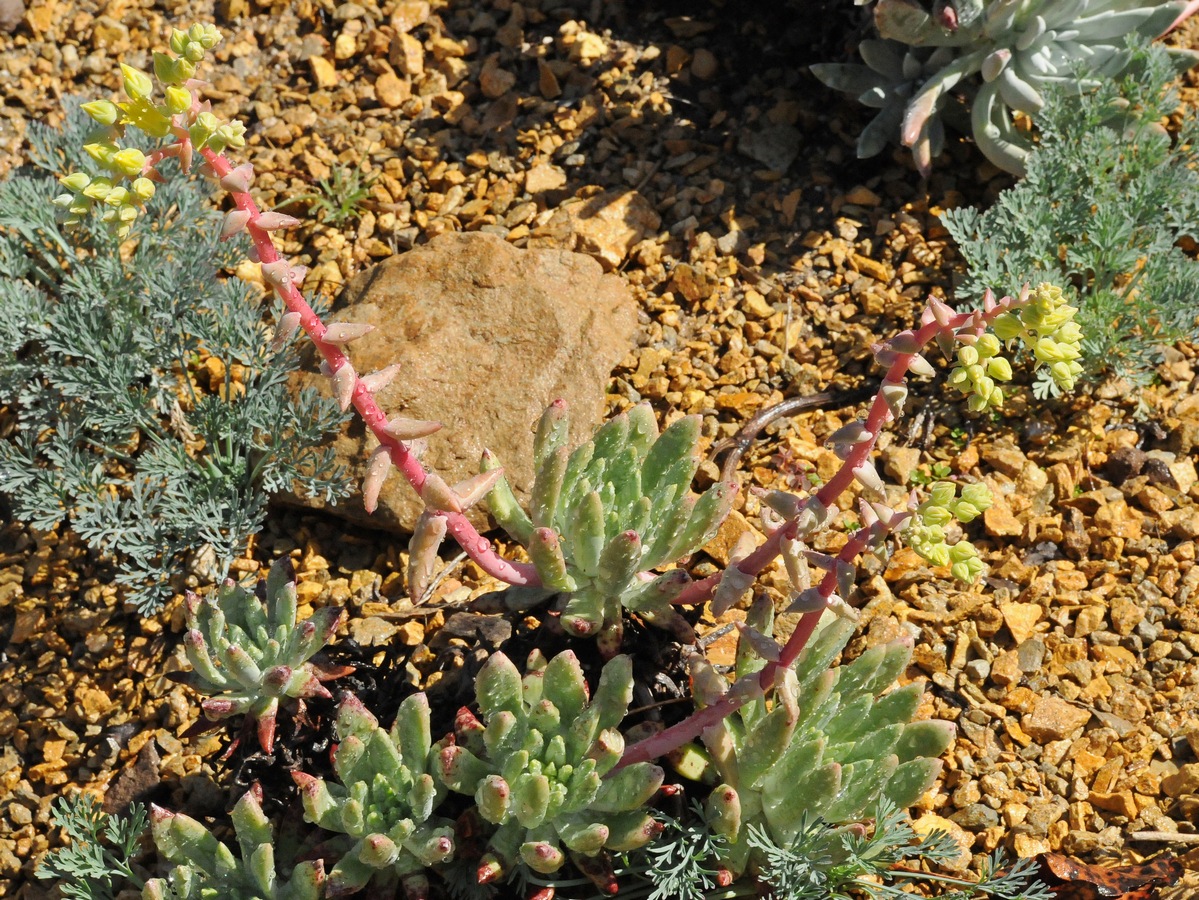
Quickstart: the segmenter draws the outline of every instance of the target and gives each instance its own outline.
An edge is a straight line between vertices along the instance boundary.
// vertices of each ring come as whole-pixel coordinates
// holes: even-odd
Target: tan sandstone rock
[[[355,369],[363,375],[397,362],[404,373],[376,396],[386,415],[441,421],[443,430],[431,436],[422,460],[451,484],[476,473],[483,448],[495,451],[519,497],[526,498],[532,483],[532,430],[543,409],[554,399],[566,399],[571,414],[573,443],[585,439],[601,420],[610,372],[632,348],[637,309],[622,279],[605,273],[592,257],[561,250],[521,250],[487,233],[446,233],[402,255],[391,257],[353,279],[335,306],[330,320],[375,324],[376,330],[348,347]],[[330,510],[355,522],[402,531],[409,530],[421,508],[417,496],[394,469],[384,486],[376,513],[367,516],[358,491]],[[333,442],[338,461],[350,469],[359,487],[367,458],[377,441],[356,417]],[[331,393],[326,379],[315,372],[314,354],[306,352],[305,374],[296,381]],[[486,525],[485,514],[478,508],[471,513],[476,525]]]

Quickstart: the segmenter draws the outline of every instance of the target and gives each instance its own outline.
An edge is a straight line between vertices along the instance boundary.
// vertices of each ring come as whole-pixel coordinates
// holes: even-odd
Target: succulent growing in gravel
[[[535,649],[523,679],[514,664],[501,652],[489,657],[476,678],[476,695],[482,722],[464,707],[456,718],[455,733],[439,743],[439,778],[455,792],[474,795],[479,817],[494,826],[476,874],[480,883],[488,883],[519,861],[542,874],[556,872],[565,862],[564,846],[580,869],[604,886],[613,881],[607,851],[624,852],[646,845],[661,828],[644,806],[663,784],[663,770],[656,765],[638,762],[610,775],[623,753],[625,741],[617,727],[625,716],[633,691],[632,662],[626,655],[614,657],[604,667],[594,696],[588,699],[588,687],[576,655],[566,650],[549,661]]]
[[[1045,88],[1056,83],[1091,87],[1122,72],[1131,58],[1124,38],[1134,32],[1151,39],[1169,28],[1185,8],[1184,2],[1147,3],[1142,0],[952,0],[935,13],[914,0],[879,0],[873,17],[882,40],[866,40],[858,47],[865,65],[816,64],[811,71],[828,86],[857,95],[860,102],[881,110],[859,138],[858,155],[865,158],[881,151],[887,139],[898,137],[903,145],[911,148],[919,169],[926,174],[943,147],[945,133],[941,118],[955,90],[968,101],[970,130],[980,149],[994,164],[1020,174],[1030,145],[1013,121],[1013,112],[1034,116],[1043,108]],[[1176,51],[1182,69],[1189,68],[1198,58],[1192,51]]]
[[[912,721],[924,691],[918,682],[883,693],[906,668],[913,647],[910,638],[871,648],[848,665],[828,668],[855,630],[852,621],[838,617],[829,622],[806,648],[793,669],[785,669],[776,685],[772,708],[759,697],[703,733],[704,750],[693,744],[674,755],[681,773],[717,782],[705,806],[711,828],[727,840],[721,861],[737,874],[753,865],[749,826],[763,827],[780,846],[792,843],[805,824],[818,818],[833,827],[858,822],[884,797],[902,810],[911,805],[932,785],[942,765],[936,757],[952,742],[953,724],[940,721]],[[738,647],[736,673],[740,678],[761,668],[765,662],[751,650],[772,628],[773,605],[764,597],[754,604]],[[728,691],[728,682],[700,655],[692,663],[692,681],[696,702],[706,707]]]
[[[383,882],[399,879],[409,900],[426,896],[428,885],[425,869],[450,859],[454,851],[452,822],[432,816],[434,809],[446,791],[431,775],[433,765],[428,702],[423,692],[404,699],[389,733],[380,727],[377,719],[351,694],[340,705],[335,727],[338,743],[332,762],[342,785],[328,784],[323,780],[298,772],[292,774],[302,794],[306,820],[330,831],[348,835],[353,844],[328,875],[327,896],[334,897],[355,892],[373,878]]]
[[[175,865],[166,878],[155,878],[147,882],[142,893],[144,900],[299,900],[317,900],[325,879],[322,862],[318,861],[297,864],[286,881],[278,877],[270,822],[261,808],[262,790],[255,784],[235,804],[231,816],[240,852],[238,857],[200,823],[183,814],[172,813],[156,806],[151,810],[151,830],[155,844],[162,855]]]
[[[534,448],[535,478],[529,515],[517,503],[505,479],[498,481],[488,496],[488,505],[501,527],[527,548],[544,586],[564,594],[562,624],[575,635],[597,635],[602,653],[609,656],[620,650],[623,610],[627,609],[686,640],[694,640],[690,627],[671,607],[670,601],[690,580],[681,569],[653,577],[648,571],[691,553],[709,541],[729,512],[736,486],[719,482],[697,497],[689,488],[698,465],[699,417],[681,417],[660,434],[650,405],[639,404],[602,425],[591,439],[569,452],[565,445],[568,428],[565,404],[558,400],[547,409],[538,424]],[[485,453],[483,467],[488,471],[498,464]]]
[[[208,720],[215,721],[245,713],[250,721],[256,721],[260,746],[271,753],[280,701],[332,696],[321,682],[334,674],[313,664],[310,659],[332,639],[342,615],[342,609],[329,607],[317,610],[311,618],[297,624],[297,600],[294,571],[289,560],[281,559],[272,566],[266,579],[259,581],[255,594],[228,580],[214,594],[201,598],[189,592],[186,602],[188,632],[184,638],[185,651],[193,669],[177,679],[208,696],[201,705]]]

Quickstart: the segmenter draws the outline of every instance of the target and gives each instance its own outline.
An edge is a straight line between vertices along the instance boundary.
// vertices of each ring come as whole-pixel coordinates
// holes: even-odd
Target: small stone
[[[1021,726],[1033,739],[1041,742],[1066,739],[1084,727],[1091,718],[1091,711],[1080,709],[1057,697],[1049,695],[1043,695],[1037,698],[1032,712],[1022,717]]]
[[[912,822],[912,827],[919,836],[926,837],[935,831],[943,832],[949,835],[960,848],[960,853],[953,858],[938,859],[938,863],[945,866],[949,871],[963,872],[968,869],[972,858],[971,849],[974,843],[974,836],[967,831],[956,821],[928,812]]]
[[[1021,671],[1027,674],[1031,674],[1040,671],[1044,661],[1046,653],[1046,646],[1041,640],[1029,639],[1021,643],[1017,649],[1018,664]]]
[[[395,7],[389,22],[398,33],[405,34],[428,21],[431,13],[429,0],[401,0]]]
[[[525,188],[527,192],[533,195],[561,188],[566,184],[567,178],[564,172],[558,167],[548,163],[540,163],[533,166],[526,172],[525,181]]]
[[[910,484],[912,474],[920,463],[922,452],[919,448],[902,446],[891,444],[880,455],[884,472],[899,484],[906,485]]]
[[[375,94],[380,103],[389,108],[396,108],[400,106],[411,98],[411,86],[409,81],[399,78],[395,73],[388,71],[381,74],[375,82]]]
[[[1026,458],[1022,451],[1009,441],[1005,440],[1000,440],[985,446],[981,454],[983,460],[995,470],[1013,479],[1017,478],[1027,462]]]
[[[983,659],[975,659],[966,663],[963,669],[967,676],[973,683],[982,684],[987,678],[991,671],[991,664]]]
[[[699,79],[706,80],[713,78],[719,72],[719,64],[715,55],[706,48],[698,48],[691,60],[691,73]]]
[[[1002,496],[995,496],[993,505],[983,512],[983,520],[987,533],[995,537],[1017,537],[1023,532],[1023,526],[1019,519],[1014,515],[1010,506]]]
[[[768,319],[774,314],[775,310],[766,300],[762,294],[752,288],[746,288],[740,308],[749,315],[759,319]]]
[[[1075,615],[1073,636],[1077,638],[1086,637],[1096,631],[1102,629],[1106,618],[1106,610],[1102,605],[1083,606]]]
[[[1018,832],[1013,837],[1013,850],[1019,858],[1024,859],[1050,852],[1052,848],[1047,840]]]
[[[334,63],[320,56],[313,56],[308,61],[314,79],[318,88],[323,89],[330,89],[338,85],[338,75]]]
[[[408,76],[418,76],[424,71],[424,50],[420,41],[408,33],[399,33],[392,40],[389,50],[389,61],[402,74]]]
[[[1129,789],[1115,792],[1105,793],[1090,791],[1086,800],[1094,807],[1121,815],[1130,820],[1135,819],[1137,815],[1137,807],[1132,793]]]
[[[997,686],[1008,686],[1018,683],[1022,677],[1017,653],[1013,650],[1008,650],[997,655],[990,666],[990,678]]]
[[[499,54],[495,53],[488,57],[480,71],[479,78],[479,86],[484,95],[490,99],[497,99],[507,93],[516,84],[516,76],[511,72],[499,67]]]
[[[41,632],[45,622],[45,615],[42,609],[37,608],[33,609],[17,611],[12,631],[9,637],[9,642],[13,644],[23,644],[33,636]]]
[[[0,0],[0,32],[10,33],[16,29],[23,19],[25,12],[25,6],[23,0]]]
[[[350,59],[357,54],[357,36],[346,31],[342,31],[336,37],[334,43],[334,57],[338,60],[345,60]]]
[[[561,95],[561,88],[557,77],[548,63],[538,58],[538,87],[541,94],[545,99],[554,99]]]
[[[1109,455],[1104,470],[1106,475],[1113,485],[1119,486],[1129,479],[1139,474],[1144,467],[1147,457],[1145,452],[1135,447],[1125,446],[1117,449]]]
[[[572,249],[595,256],[608,272],[618,268],[637,243],[657,233],[662,220],[649,201],[633,190],[607,192],[582,200],[569,201],[562,204],[546,224],[535,231],[533,236],[547,239],[545,246]]]
[[[1110,602],[1110,619],[1113,631],[1122,636],[1130,635],[1139,623],[1144,619],[1145,611],[1135,600],[1125,596],[1114,596]]]
[[[862,185],[857,185],[844,195],[844,201],[849,204],[867,207],[877,207],[881,202],[881,198],[877,193]]]
[[[1186,795],[1199,794],[1199,763],[1190,763],[1182,766],[1176,774],[1168,775],[1161,780],[1162,791],[1169,797],[1176,799]]]
[[[1014,602],[1006,602],[999,605],[999,609],[1005,623],[1017,644],[1021,644],[1035,633],[1037,624],[1044,614],[1044,609],[1038,604]]]
[[[786,172],[799,154],[802,140],[802,136],[798,129],[789,125],[768,125],[758,130],[743,130],[737,144],[738,152],[764,165],[772,171],[780,173]]]
[[[999,824],[999,815],[995,810],[982,803],[974,803],[951,815],[951,820],[961,827],[976,831]]]
[[[1194,540],[1199,539],[1199,506],[1192,505],[1178,509],[1166,510],[1159,515],[1162,523],[1169,531],[1172,536],[1185,540]]]
[[[348,624],[348,631],[351,638],[362,646],[373,646],[385,644],[394,636],[397,630],[396,626],[382,618],[371,616],[371,617],[351,619]]]

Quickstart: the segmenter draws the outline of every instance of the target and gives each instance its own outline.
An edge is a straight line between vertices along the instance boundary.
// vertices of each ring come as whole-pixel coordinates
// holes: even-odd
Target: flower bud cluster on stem
[[[222,240],[245,231],[253,242],[252,259],[261,264],[264,281],[281,298],[286,310],[280,321],[276,341],[285,341],[302,328],[316,346],[343,411],[353,405],[385,450],[373,459],[364,484],[364,505],[372,512],[391,464],[395,465],[466,552],[488,574],[511,585],[540,585],[534,566],[504,560],[462,513],[486,493],[486,486],[469,481],[451,488],[423,467],[416,455],[414,431],[402,420],[389,422],[373,395],[399,374],[397,366],[360,378],[343,348],[372,329],[355,323],[324,324],[298,290],[307,269],[291,265],[278,254],[270,233],[300,224],[298,218],[259,209],[250,192],[254,169],[248,163],[234,167],[223,154],[224,149],[245,147],[245,126],[239,122],[222,123],[195,95],[195,67],[222,38],[213,26],[195,24],[185,31],[173,30],[169,45],[175,56],[154,53],[154,77],[127,65],[120,66],[126,102],[95,101],[82,107],[101,127],[94,140],[84,148],[107,172],[96,179],[81,171],[60,179],[69,192],[54,199],[65,224],[76,224],[98,201],[106,207],[102,217],[121,238],[128,234],[141,206],[154,194],[154,182],[164,180],[154,167],[166,158],[176,157],[186,173],[197,153],[204,159],[203,173],[213,176],[232,197],[235,208],[225,216]],[[130,124],[156,138],[174,137],[174,142],[148,154],[116,144]],[[157,106],[152,101],[155,78],[164,85],[165,101]]]
[[[902,332],[875,349],[875,358],[887,371],[864,421],[843,429],[833,436],[834,449],[843,460],[840,468],[816,493],[796,501],[797,511],[788,521],[774,529],[760,547],[732,566],[743,576],[756,578],[792,541],[830,520],[835,501],[856,481],[865,494],[880,502],[863,506],[871,510],[868,521],[850,537],[817,586],[793,585],[799,592],[794,610],[804,614],[776,660],[769,661],[757,674],[737,682],[721,699],[672,727],[630,746],[622,758],[621,765],[657,758],[698,737],[704,730],[770,689],[781,672],[795,663],[814,631],[825,608],[837,606],[838,575],[863,551],[881,546],[887,535],[908,525],[912,513],[889,510],[881,493],[882,483],[870,460],[881,428],[901,415],[907,394],[907,373],[928,376],[934,370],[920,352],[933,339],[947,355],[957,343],[975,343],[998,317],[1027,304],[1027,291],[1018,298],[1005,297],[998,302],[989,296],[983,310],[958,313],[933,296],[929,300],[919,328]],[[674,602],[700,604],[712,597],[725,573],[719,573],[687,587]],[[979,572],[971,566],[960,566],[955,573],[968,574],[971,581]]]

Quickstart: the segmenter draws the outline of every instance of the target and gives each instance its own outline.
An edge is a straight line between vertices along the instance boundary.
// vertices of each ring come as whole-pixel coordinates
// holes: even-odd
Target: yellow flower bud
[[[59,179],[60,184],[72,191],[78,192],[83,190],[87,187],[91,180],[90,176],[83,172],[74,172],[67,176],[61,177]]]
[[[175,115],[183,112],[191,108],[192,98],[191,94],[187,89],[173,84],[165,89],[165,108],[169,115]]]
[[[935,566],[941,567],[949,564],[950,560],[950,549],[945,543],[940,543],[931,545],[925,548],[925,552],[921,554],[924,558]]]
[[[980,510],[989,509],[993,504],[993,498],[987,485],[980,483],[972,483],[963,486],[961,493],[961,499]]]
[[[1052,363],[1065,360],[1060,353],[1058,344],[1050,338],[1039,338],[1033,346],[1033,354],[1039,361]]]
[[[948,524],[952,519],[952,515],[948,509],[942,506],[931,505],[926,507],[922,506],[920,510],[921,519],[927,524],[941,526]]]
[[[113,188],[112,183],[110,179],[101,177],[93,180],[82,190],[83,195],[91,199],[103,201]]]
[[[172,52],[178,55],[183,53],[189,40],[187,32],[177,29],[172,29],[169,40],[169,46]]]
[[[122,62],[120,66],[123,77],[123,90],[129,98],[134,100],[147,99],[153,90],[153,81],[147,74]]]
[[[959,348],[958,355],[959,361],[961,365],[968,368],[977,365],[979,361],[979,352],[975,347],[969,346],[963,346]]]
[[[153,62],[154,74],[158,81],[165,85],[170,85],[179,83],[177,76],[176,59],[159,52],[153,52]]]
[[[981,357],[988,358],[996,356],[1001,351],[1001,344],[999,338],[990,332],[982,334],[974,345]]]
[[[1003,313],[994,320],[992,327],[996,336],[1000,341],[1005,342],[1012,340],[1020,336],[1023,331],[1023,325],[1020,319],[1014,313]]]
[[[956,490],[956,486],[953,482],[947,481],[937,481],[930,489],[929,503],[941,507],[946,507],[953,500]]]
[[[119,119],[120,111],[115,104],[107,100],[96,100],[81,105],[81,107],[93,120],[102,125],[111,126]]]
[[[1000,381],[1010,381],[1013,376],[1012,368],[1008,360],[1000,356],[994,356],[987,360],[986,370],[988,375],[995,380]]]
[[[156,189],[155,185],[149,178],[143,177],[139,177],[132,182],[131,189],[132,192],[140,201],[145,202],[154,196]]]
[[[103,165],[108,166],[111,157],[117,152],[118,148],[114,143],[107,141],[87,143],[83,148],[93,160]]]
[[[981,511],[972,504],[963,500],[958,500],[952,505],[951,510],[954,516],[959,521],[964,524],[970,523],[980,515]]]
[[[128,177],[133,178],[141,175],[146,159],[143,153],[135,148],[127,148],[114,154],[111,160],[111,168]]]

